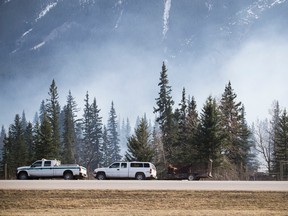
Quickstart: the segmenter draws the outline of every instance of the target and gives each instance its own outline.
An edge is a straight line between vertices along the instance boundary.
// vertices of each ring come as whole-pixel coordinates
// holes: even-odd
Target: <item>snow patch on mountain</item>
[[[32,31],[32,28],[30,28],[30,29],[22,34],[21,38],[23,38],[24,37]]]
[[[169,29],[169,16],[171,5],[171,1],[173,0],[164,0],[164,6],[163,21],[163,37],[164,39]]]
[[[237,13],[236,16],[230,24],[233,25],[247,25],[251,24],[256,21],[255,20],[259,19],[262,14],[267,10],[278,5],[283,3],[287,1],[285,0],[258,0],[258,1],[253,3],[253,4],[242,10]]]
[[[48,4],[45,8],[45,9],[41,11],[35,21],[37,22],[37,21],[43,17],[53,8],[57,5],[57,2],[53,2],[55,3]]]
[[[38,44],[29,50],[39,50],[44,44],[45,46],[45,42],[42,42]]]

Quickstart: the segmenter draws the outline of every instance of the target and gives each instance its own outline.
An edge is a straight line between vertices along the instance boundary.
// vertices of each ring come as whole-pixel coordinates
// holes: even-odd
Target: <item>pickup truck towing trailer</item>
[[[103,168],[98,168],[94,170],[93,175],[96,179],[100,180],[111,179],[134,179],[139,180],[152,179],[156,179],[157,177],[157,172],[155,167],[152,163],[148,162],[114,162],[116,163],[112,163],[109,167]]]
[[[74,179],[80,179],[86,177],[87,177],[87,172],[86,168],[77,164],[65,164],[61,165],[61,162],[57,160],[49,160],[43,159],[41,160],[37,160],[30,166],[17,167],[17,179],[23,180],[37,178],[64,178],[65,180]]]

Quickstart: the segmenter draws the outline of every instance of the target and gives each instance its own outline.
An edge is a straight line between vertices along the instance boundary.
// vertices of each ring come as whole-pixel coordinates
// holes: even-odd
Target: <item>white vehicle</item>
[[[139,180],[150,179],[155,179],[157,178],[157,174],[155,166],[152,163],[148,162],[116,162],[105,168],[98,168],[94,170],[93,175],[96,179],[100,180],[111,179],[135,179]]]
[[[61,177],[67,180],[70,179],[79,179],[85,177],[87,177],[87,171],[85,167],[80,166],[76,164],[65,164],[61,165],[61,162],[57,160],[48,160],[44,159],[40,160],[37,160],[30,166],[17,167],[17,179],[24,180],[31,178],[61,178]]]

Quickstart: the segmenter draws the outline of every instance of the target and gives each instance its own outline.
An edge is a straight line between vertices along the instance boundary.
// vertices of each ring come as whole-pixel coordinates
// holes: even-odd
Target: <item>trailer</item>
[[[203,162],[198,163],[186,164],[185,165],[181,164],[176,165],[174,164],[169,164],[168,166],[167,179],[174,180],[178,179],[179,180],[187,179],[190,181],[194,180],[198,180],[206,178],[212,178],[212,164],[213,162],[210,158],[207,163]]]

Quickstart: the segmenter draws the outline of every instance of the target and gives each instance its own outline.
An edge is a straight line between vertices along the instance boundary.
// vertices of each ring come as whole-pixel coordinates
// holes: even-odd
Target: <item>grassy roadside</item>
[[[43,190],[0,190],[0,215],[56,215],[54,216],[66,215],[112,215],[207,215],[288,215],[288,192],[252,192],[218,191],[128,191],[106,190]]]

